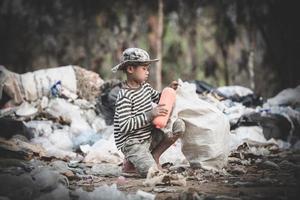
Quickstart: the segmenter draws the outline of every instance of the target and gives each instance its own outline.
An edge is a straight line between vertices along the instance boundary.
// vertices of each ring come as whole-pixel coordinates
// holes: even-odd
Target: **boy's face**
[[[135,80],[134,81],[141,83],[145,82],[148,79],[149,75],[149,65],[145,66],[140,65],[138,66],[130,67],[129,66],[128,71],[131,75],[131,78]]]

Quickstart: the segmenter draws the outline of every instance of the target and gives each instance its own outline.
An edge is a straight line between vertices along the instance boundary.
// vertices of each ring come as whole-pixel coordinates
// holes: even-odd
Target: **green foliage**
[[[226,85],[226,80],[231,84],[236,84],[248,86],[250,81],[248,65],[249,52],[254,51],[255,55],[255,73],[256,89],[259,93],[269,95],[275,91],[268,88],[271,83],[277,91],[281,88],[292,87],[299,84],[297,68],[300,64],[297,54],[299,50],[297,29],[299,16],[295,2],[286,2],[279,0],[254,1],[244,0],[231,0],[227,1],[215,0],[164,0],[164,21],[162,73],[164,86],[172,80],[180,78],[184,80],[196,79],[205,81],[215,86]],[[114,1],[96,0],[1,0],[0,5],[0,63],[12,70],[21,73],[41,68],[54,67],[71,64],[75,64],[97,72],[105,79],[116,78],[123,78],[121,74],[113,75],[109,69],[119,62],[121,51],[128,47],[136,46],[152,51],[149,38],[153,32],[150,28],[150,17],[157,17],[157,1],[119,0]],[[155,53],[151,52],[151,57],[155,57]]]

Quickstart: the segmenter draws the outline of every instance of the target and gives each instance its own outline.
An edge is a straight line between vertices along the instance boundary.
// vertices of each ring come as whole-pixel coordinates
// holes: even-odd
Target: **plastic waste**
[[[164,88],[161,94],[161,95],[160,99],[159,104],[165,104],[165,108],[168,110],[168,114],[165,116],[158,116],[154,118],[153,123],[156,127],[157,128],[164,128],[166,125],[173,107],[175,102],[176,97],[176,93],[175,90],[169,87],[165,87],[167,88]]]
[[[120,176],[116,179],[118,180],[116,181],[118,185],[123,185],[127,183],[128,183],[128,182],[124,176]]]
[[[138,190],[136,194],[144,199],[149,200],[154,200],[155,199],[155,195],[141,190]]]
[[[56,97],[58,97],[60,93],[61,87],[62,84],[60,80],[58,81],[53,85],[52,85],[50,89],[51,95],[51,96]]]

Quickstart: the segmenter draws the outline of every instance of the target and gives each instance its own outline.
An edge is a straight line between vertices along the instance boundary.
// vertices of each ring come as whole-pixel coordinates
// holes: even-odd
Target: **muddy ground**
[[[120,175],[109,174],[103,175],[96,175],[90,171],[94,164],[76,163],[71,163],[67,161],[59,161],[59,162],[68,164],[66,170],[58,170],[61,174],[68,179],[67,190],[70,194],[70,199],[79,199],[77,195],[72,195],[72,192],[81,187],[84,191],[91,192],[99,186],[117,184],[117,189],[127,194],[136,194],[137,190],[140,190],[154,194],[156,199],[180,199],[184,200],[189,199],[299,199],[300,189],[299,185],[300,175],[300,150],[280,150],[274,146],[260,147],[251,147],[247,145],[243,145],[230,155],[228,166],[221,172],[215,173],[201,169],[190,169],[187,165],[177,166],[165,165],[166,168],[170,170],[170,173],[180,173],[186,178],[187,186],[160,185],[152,187],[146,187],[143,185],[144,179],[136,177],[126,177],[124,181],[120,181]],[[23,173],[29,173],[34,167],[15,164],[18,159],[6,158],[3,153],[0,164],[0,176],[4,174],[10,173],[18,176]],[[54,159],[47,160],[35,157],[41,165],[50,166],[58,161]],[[2,190],[0,197],[6,196],[7,192]],[[17,199],[12,194],[7,194],[10,199]],[[1,180],[3,189],[6,180]],[[14,164],[16,168],[12,168]],[[21,168],[25,168],[22,172]],[[11,193],[14,191],[6,191]],[[22,199],[30,199],[30,197]]]
[[[276,149],[268,151],[269,155],[255,155],[246,151],[245,146],[240,148],[229,157],[229,162],[228,166],[224,172],[218,173],[214,173],[201,169],[193,170],[186,167],[179,167],[178,171],[186,177],[187,181],[187,186],[166,186],[144,187],[143,184],[144,179],[138,178],[126,178],[126,183],[117,184],[119,190],[128,193],[135,193],[138,189],[155,194],[157,199],[299,199],[300,189],[299,185],[300,181],[300,151],[296,151],[286,150],[284,151]],[[113,184],[118,182],[116,177],[98,177],[94,183],[82,186],[87,190],[93,190],[94,186],[105,184]],[[71,187],[78,187],[77,181],[71,181]]]

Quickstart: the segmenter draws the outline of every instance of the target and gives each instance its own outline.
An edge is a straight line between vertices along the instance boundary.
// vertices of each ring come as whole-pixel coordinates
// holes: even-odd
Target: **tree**
[[[155,75],[156,79],[156,86],[155,84],[156,89],[161,90],[162,86],[162,79],[161,75],[162,71],[162,44],[163,26],[164,15],[163,12],[163,0],[158,0],[158,19],[157,36],[157,57],[159,60],[156,65],[156,71]]]

